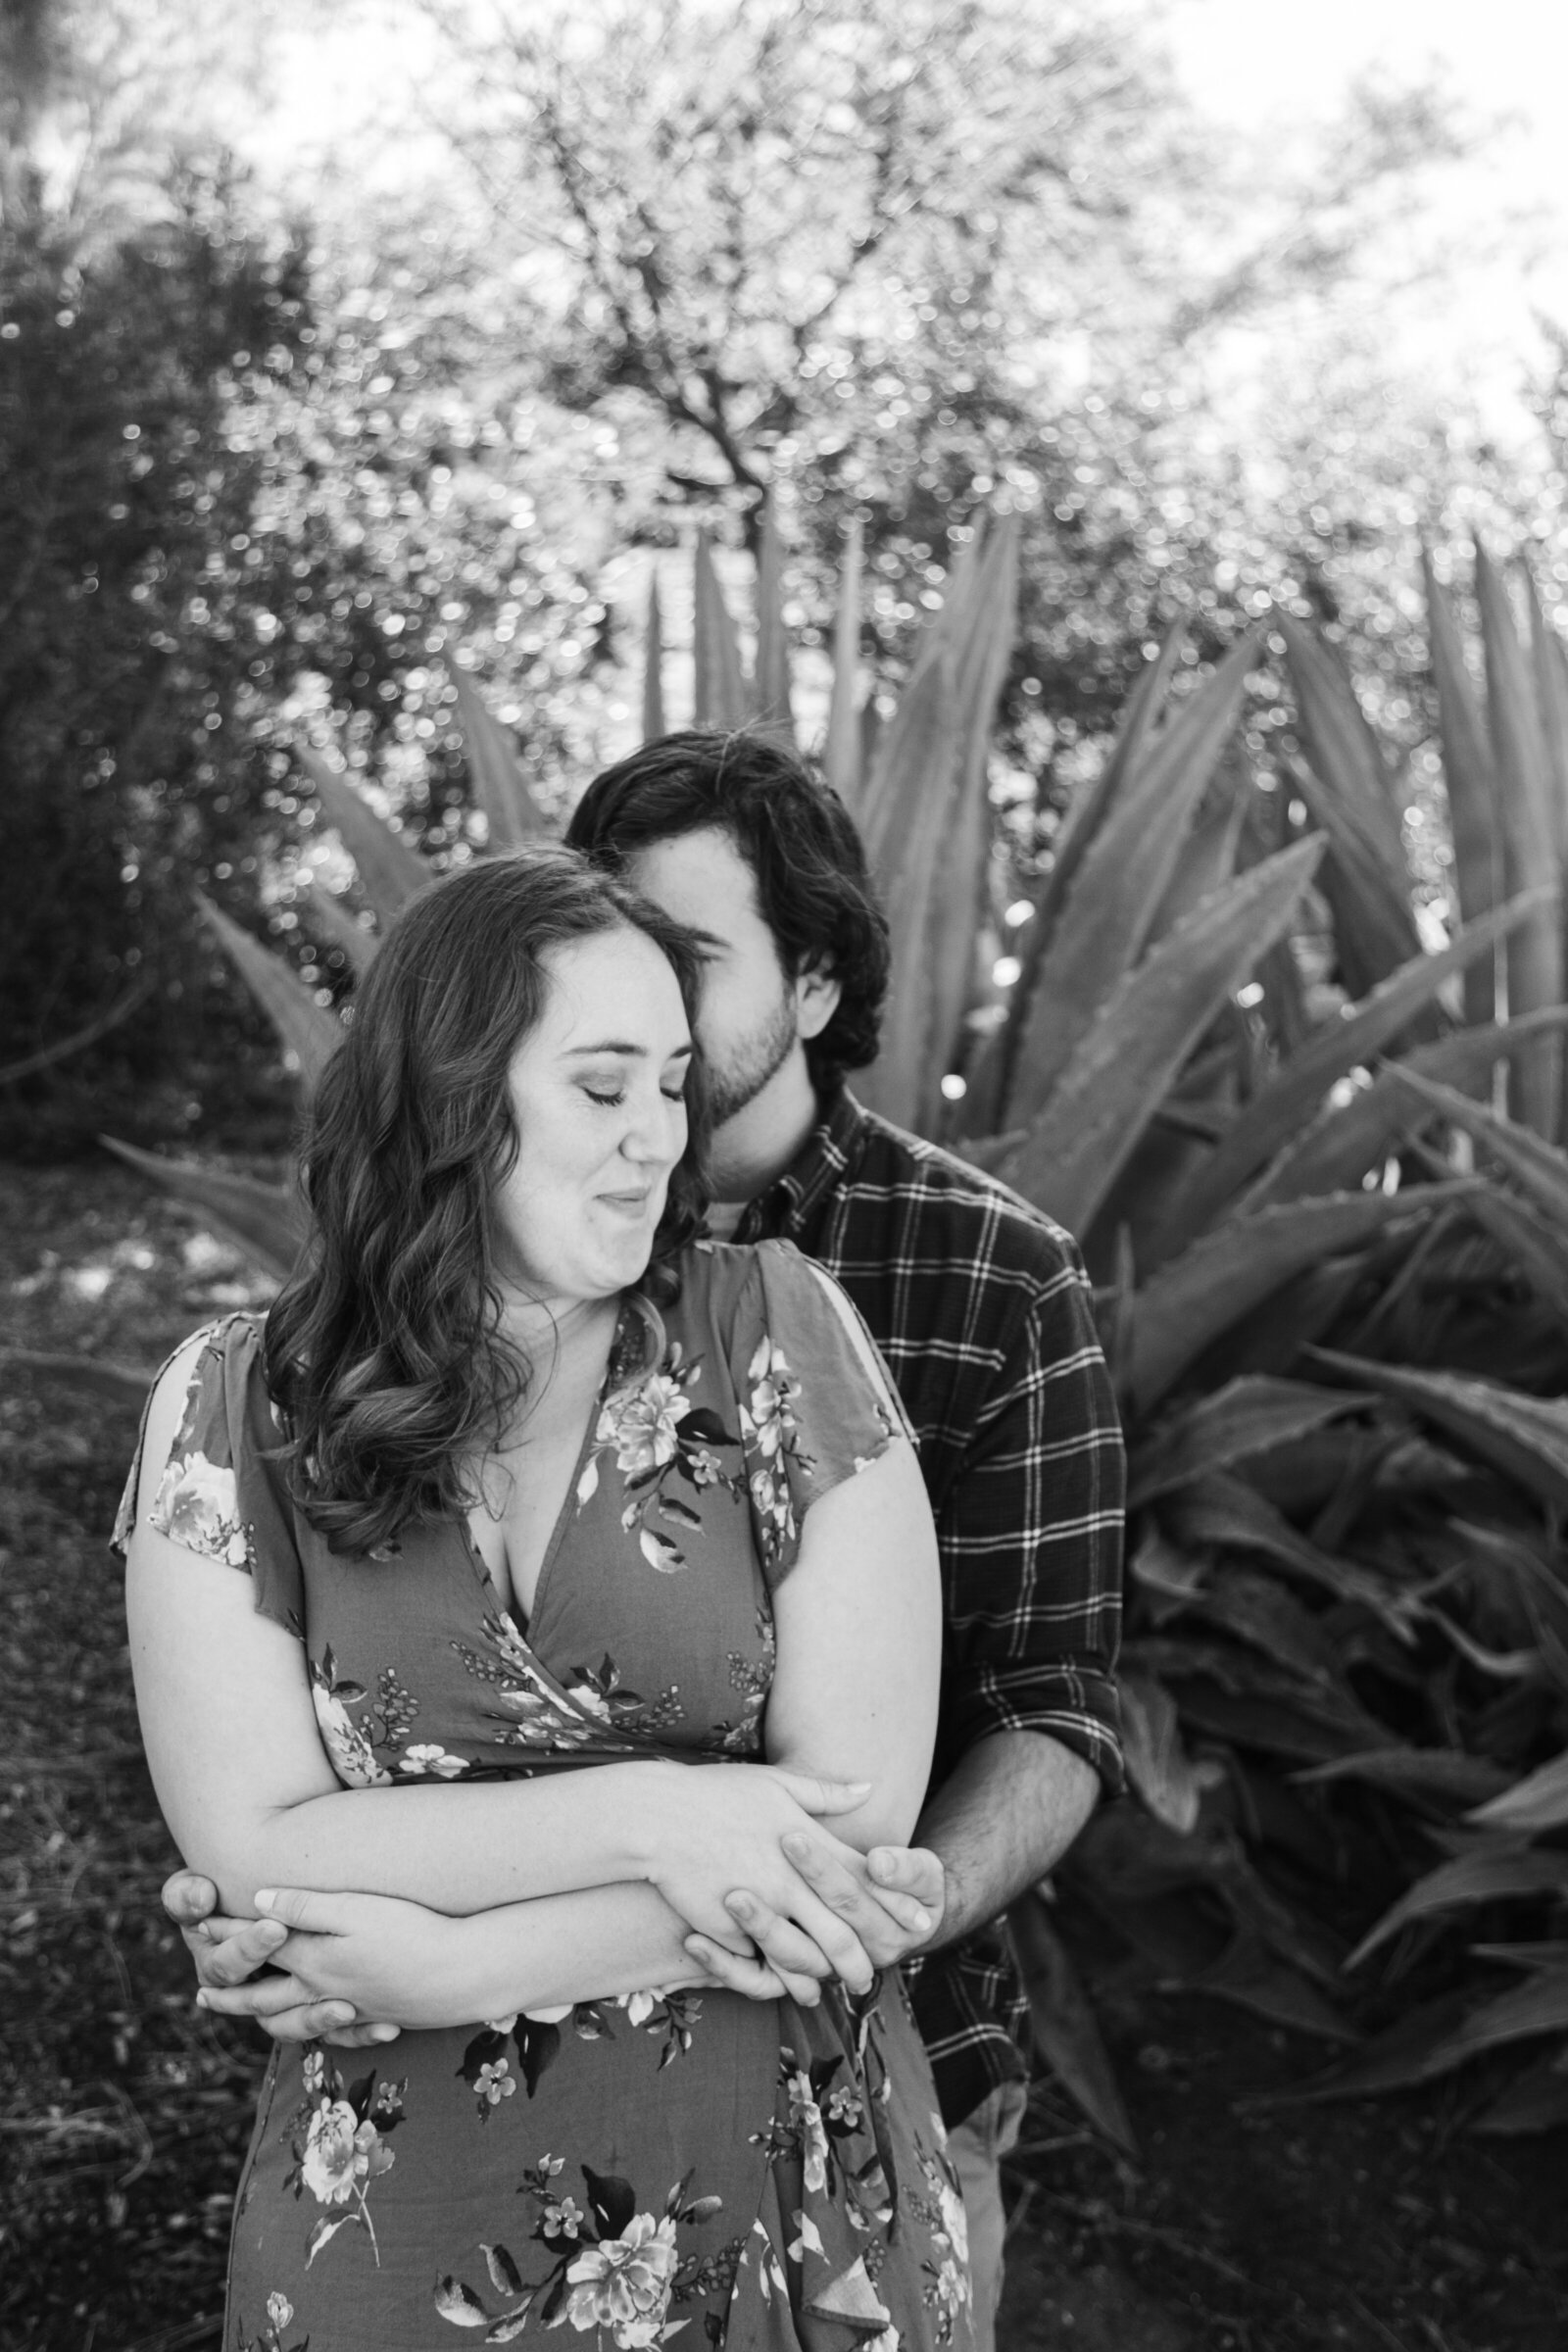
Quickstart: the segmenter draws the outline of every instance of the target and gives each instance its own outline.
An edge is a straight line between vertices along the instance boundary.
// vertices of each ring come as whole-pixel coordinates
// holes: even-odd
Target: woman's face
[[[495,1198],[499,1268],[507,1280],[545,1301],[567,1303],[612,1296],[635,1282],[647,1267],[670,1174],[687,1144],[687,1119],[682,1094],[693,1048],[676,975],[659,948],[642,933],[627,926],[564,945],[544,957],[550,987],[542,1017],[513,1057],[508,1080],[519,1150]]]

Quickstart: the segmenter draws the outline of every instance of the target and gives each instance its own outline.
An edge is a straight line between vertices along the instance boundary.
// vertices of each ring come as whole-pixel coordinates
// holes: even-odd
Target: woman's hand
[[[399,2029],[474,2022],[478,2009],[465,2000],[465,1966],[470,1926],[398,1897],[264,1888],[254,1898],[264,1918],[240,1932],[235,1966],[268,1927],[285,1931],[266,1954],[275,1973],[224,1985],[220,1943],[199,1972],[203,1974],[197,2004],[218,2014],[253,2016],[278,2039],[315,2038],[301,2029],[307,2018],[331,2017],[336,2040],[376,2041],[394,2038]],[[365,2021],[342,2030],[349,2019]]]
[[[853,1992],[868,1990],[876,1969],[859,1934],[822,1896],[786,1850],[786,1841],[808,1837],[812,1852],[836,1855],[849,1868],[862,1859],[813,1819],[854,1812],[865,1799],[870,1784],[830,1782],[803,1772],[757,1764],[661,1768],[660,1796],[645,1829],[644,1876],[707,1944],[733,1945],[737,1926],[756,1937],[749,1923],[728,1906],[738,1896],[760,1906],[758,1916],[793,1924],[799,1938],[785,1940],[779,1955],[791,1976],[818,1978],[822,1959]]]
[[[946,1900],[946,1878],[939,1856],[925,1848],[877,1847],[864,1857],[836,1838],[814,1832],[789,1834],[784,1840],[786,1855],[846,1928],[854,1933],[877,1969],[891,1967],[933,1943],[940,1935]],[[725,1899],[730,1918],[750,1937],[762,1964],[785,1983],[793,1997],[808,2003],[817,1996],[813,1979],[823,1974],[818,1949],[789,1918],[780,1915],[750,1889],[737,1889]],[[753,1963],[738,1963],[733,1952],[695,1935],[686,1939],[685,1950],[729,1988],[759,1998],[746,1972]]]

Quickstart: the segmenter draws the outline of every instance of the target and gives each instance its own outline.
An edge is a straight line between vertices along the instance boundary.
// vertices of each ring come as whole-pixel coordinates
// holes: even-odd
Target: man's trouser
[[[957,2172],[965,2209],[973,2297],[975,2352],[995,2352],[995,2325],[1003,2284],[1005,2222],[999,2164],[1017,2142],[1027,2103],[1026,2084],[1013,2081],[999,2086],[960,2124],[949,2133],[949,2153]]]

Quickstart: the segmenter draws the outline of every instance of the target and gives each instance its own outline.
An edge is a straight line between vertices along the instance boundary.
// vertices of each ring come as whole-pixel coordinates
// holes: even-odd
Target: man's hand
[[[946,1894],[943,1866],[935,1854],[923,1848],[878,1847],[863,1859],[835,1838],[803,1832],[788,1834],[781,1842],[790,1861],[826,1906],[853,1932],[877,1969],[893,1966],[934,1940],[941,1932]],[[794,1998],[808,2005],[819,1997],[819,1979],[831,1971],[820,1949],[797,1925],[750,1889],[740,1888],[727,1895],[724,1907],[757,1947],[764,1975],[777,1978]],[[771,1990],[760,1990],[757,1961],[742,1961],[705,1936],[688,1937],[685,1948],[717,1982],[752,1998],[777,1997]]]
[[[273,2040],[295,2042],[322,2039],[341,2047],[357,2047],[395,2039],[400,2029],[384,2021],[359,2020],[353,2004],[340,1998],[311,1998],[291,1976],[256,1973],[271,1967],[289,1930],[277,1919],[234,1920],[218,1912],[218,1890],[211,1881],[191,1871],[178,1871],[165,1883],[161,1898],[165,1912],[179,1929],[204,1992],[221,1992],[222,2001],[199,1999],[201,2005],[228,2015],[251,2017]]]

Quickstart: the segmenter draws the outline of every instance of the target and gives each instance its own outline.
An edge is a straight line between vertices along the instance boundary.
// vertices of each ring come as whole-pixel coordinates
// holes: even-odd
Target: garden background
[[[171,1857],[139,1759],[114,1573],[103,1550],[146,1368],[204,1316],[268,1298],[296,1232],[287,1161],[298,1111],[386,913],[436,870],[557,826],[589,774],[666,722],[789,727],[856,808],[895,918],[895,1011],[869,1099],[1006,1176],[1083,1237],[1133,1447],[1126,1695],[1133,1789],[1014,1921],[1035,2007],[1040,2081],[1015,2169],[1008,2346],[1546,2348],[1568,2319],[1558,2186],[1568,2146],[1568,1160],[1562,1063],[1568,797],[1568,334],[1551,306],[1568,233],[1508,167],[1528,129],[1410,58],[1252,122],[1215,109],[1225,41],[1266,40],[1220,0],[0,0],[0,1553],[9,1708],[0,1741],[1,2329],[19,2351],[161,2352],[218,2342],[224,2239],[259,2055],[250,2038],[199,2016],[155,1891]],[[1548,65],[1521,9],[1493,11],[1524,103]]]

